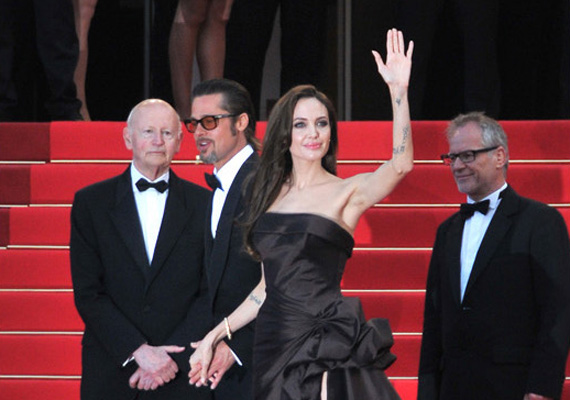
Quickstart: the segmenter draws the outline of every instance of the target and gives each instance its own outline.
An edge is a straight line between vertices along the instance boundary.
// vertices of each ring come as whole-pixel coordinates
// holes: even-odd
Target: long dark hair
[[[330,100],[321,92],[311,85],[301,85],[293,88],[280,98],[270,114],[263,142],[260,166],[250,178],[249,184],[244,187],[250,187],[246,196],[247,204],[243,220],[246,250],[254,257],[259,259],[259,254],[255,249],[252,242],[252,231],[255,224],[261,215],[265,213],[278,196],[283,185],[290,177],[292,170],[292,160],[290,152],[294,110],[299,100],[306,98],[315,98],[324,105],[328,113],[331,135],[328,151],[321,161],[323,168],[336,176],[336,157],[338,146],[337,123],[336,113]]]

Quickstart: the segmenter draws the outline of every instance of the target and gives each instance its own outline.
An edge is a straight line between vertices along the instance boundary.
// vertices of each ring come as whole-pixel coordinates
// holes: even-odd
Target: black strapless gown
[[[334,221],[318,215],[302,213],[291,214],[279,213],[267,213],[260,218],[253,232],[253,241],[263,260],[267,295],[257,317],[254,351],[254,399],[259,400],[320,400],[322,374],[329,370],[327,391],[329,400],[400,399],[382,371],[394,362],[395,356],[389,352],[393,341],[388,321],[383,319],[365,320],[359,299],[342,297],[340,284],[346,261],[350,257],[354,243],[352,236]]]

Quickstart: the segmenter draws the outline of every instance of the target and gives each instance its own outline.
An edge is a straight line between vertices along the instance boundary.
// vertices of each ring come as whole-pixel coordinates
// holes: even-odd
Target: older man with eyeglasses
[[[258,261],[251,258],[244,250],[242,229],[236,219],[244,210],[243,186],[249,173],[257,167],[259,143],[255,137],[254,108],[248,92],[240,83],[226,79],[215,79],[199,83],[193,90],[192,99],[191,118],[183,120],[187,130],[193,134],[202,162],[214,165],[214,175],[206,174],[206,180],[213,190],[211,204],[207,214],[207,220],[205,261],[208,280],[211,306],[216,325],[239,306],[260,280],[261,268]],[[254,333],[254,322],[230,335],[232,339],[219,344],[209,372],[211,386],[216,400],[248,400],[252,398],[252,357]],[[196,383],[200,374],[190,377],[190,383]]]
[[[558,211],[544,204],[519,196],[506,182],[509,153],[506,135],[498,122],[480,113],[471,113],[454,118],[447,130],[449,153],[440,157],[449,166],[460,192],[467,194],[467,203],[439,227],[436,238],[428,274],[419,375],[418,399],[465,400],[476,399],[531,400],[560,398],[570,340],[570,247],[566,225]]]

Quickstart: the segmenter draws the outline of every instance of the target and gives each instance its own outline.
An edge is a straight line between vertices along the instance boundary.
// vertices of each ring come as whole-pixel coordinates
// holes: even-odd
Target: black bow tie
[[[460,209],[460,213],[463,218],[467,219],[474,215],[475,210],[485,215],[488,211],[490,202],[488,199],[483,201],[474,203],[465,203],[461,204]]]
[[[205,178],[208,185],[211,189],[215,191],[217,188],[222,189],[222,186],[219,180],[216,175],[205,173]]]
[[[140,192],[143,192],[150,188],[155,188],[158,192],[163,193],[168,189],[169,183],[164,180],[159,181],[154,183],[152,183],[147,180],[143,178],[141,178],[136,182],[136,186]]]

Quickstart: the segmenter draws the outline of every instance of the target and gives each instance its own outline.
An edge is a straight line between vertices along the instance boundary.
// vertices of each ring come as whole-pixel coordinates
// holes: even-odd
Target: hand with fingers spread
[[[377,65],[378,71],[390,89],[397,88],[407,89],[410,77],[414,44],[411,40],[406,52],[404,38],[402,32],[395,29],[388,30],[386,43],[387,49],[387,54],[385,64],[380,55],[377,51],[372,51],[374,57]]]
[[[185,347],[175,346],[151,346],[147,344],[142,344],[133,354],[134,359],[140,367],[129,379],[129,383],[131,387],[143,390],[152,390],[169,382],[174,379],[178,371],[178,367],[174,360],[169,355],[169,353],[178,353],[184,351]]]

